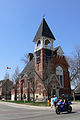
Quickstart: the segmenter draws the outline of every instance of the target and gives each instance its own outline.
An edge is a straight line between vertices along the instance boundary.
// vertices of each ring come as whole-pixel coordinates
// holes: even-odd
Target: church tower
[[[44,88],[47,88],[47,92],[49,92],[48,95],[51,95],[49,96],[56,94],[58,96],[64,93],[66,96],[70,95],[70,81],[69,77],[68,64],[64,55],[63,55],[64,53],[60,46],[59,46],[55,48],[54,49],[53,44],[55,40],[55,38],[50,29],[47,23],[44,18],[43,19],[35,36],[33,41],[35,44],[34,55],[35,71],[36,72],[35,77],[35,82],[37,87],[37,82],[38,80],[39,87],[38,86],[39,90],[41,87],[43,90],[41,91],[44,91],[43,87]],[[43,86],[41,86],[41,84],[42,83],[43,83]],[[42,82],[39,81],[41,79]],[[39,92],[38,90],[37,93]]]
[[[55,38],[50,29],[44,18],[43,19],[35,36],[33,41],[35,44],[35,48],[34,52],[35,56],[35,71],[37,71],[39,75],[40,75],[43,80],[44,80],[43,72],[49,58],[50,60],[51,56],[51,55],[53,51],[53,43],[55,40]]]

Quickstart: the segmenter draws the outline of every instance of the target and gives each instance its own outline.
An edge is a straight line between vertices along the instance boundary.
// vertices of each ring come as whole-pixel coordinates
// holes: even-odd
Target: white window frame
[[[61,66],[57,66],[56,69],[56,75],[58,79],[60,84],[60,88],[63,88],[64,87],[64,83],[63,72],[63,68]],[[62,75],[62,84],[61,86],[61,82],[60,78]]]

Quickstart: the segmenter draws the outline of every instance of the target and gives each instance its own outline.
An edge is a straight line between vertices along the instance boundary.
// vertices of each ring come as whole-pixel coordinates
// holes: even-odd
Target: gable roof
[[[0,84],[3,85],[7,82],[11,82],[13,85],[13,81],[12,81],[8,79],[3,79],[5,80],[0,80]]]
[[[0,80],[0,83],[4,82],[4,80]]]
[[[28,75],[33,73],[34,69],[34,58],[29,62],[28,63],[24,68],[23,71],[18,75],[22,77],[26,74]]]
[[[43,19],[37,32],[34,38],[33,42],[34,42],[42,36],[44,36],[55,40],[55,38],[50,29],[47,23],[44,18]]]
[[[54,53],[60,55],[58,54],[62,55],[64,54],[64,53],[61,47],[59,46],[55,48],[54,49]]]

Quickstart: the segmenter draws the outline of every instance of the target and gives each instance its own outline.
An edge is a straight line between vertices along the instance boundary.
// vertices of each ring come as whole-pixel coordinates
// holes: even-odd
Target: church
[[[29,53],[28,56],[28,62],[24,69],[23,70],[19,75],[18,79],[17,80],[17,100],[23,100],[25,93],[26,99],[27,100],[29,101],[35,99],[35,101],[44,101],[48,99],[55,94],[55,95],[59,97],[62,93],[63,94],[67,97],[70,97],[71,95],[70,81],[69,72],[68,70],[69,66],[67,61],[64,55],[64,53],[60,46],[54,48],[54,41],[56,41],[55,37],[49,27],[45,19],[44,17],[33,40],[34,44],[35,44],[34,53],[35,54]]]

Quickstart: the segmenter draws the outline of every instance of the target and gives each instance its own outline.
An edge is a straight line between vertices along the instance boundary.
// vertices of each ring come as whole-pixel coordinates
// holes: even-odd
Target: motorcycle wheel
[[[71,105],[70,107],[69,105],[67,112],[70,113],[71,113],[72,109]]]
[[[60,114],[60,108],[57,108],[56,110],[56,114]]]

